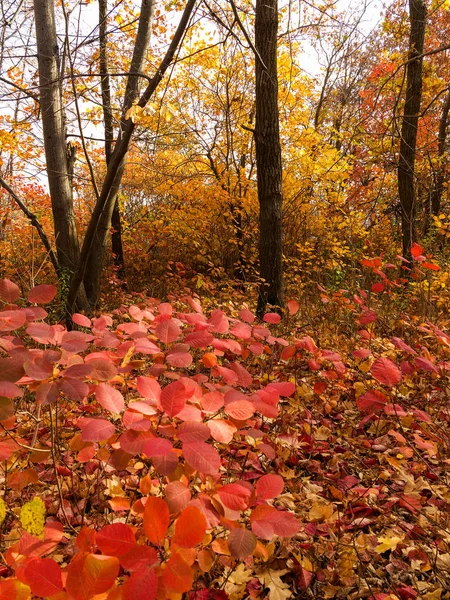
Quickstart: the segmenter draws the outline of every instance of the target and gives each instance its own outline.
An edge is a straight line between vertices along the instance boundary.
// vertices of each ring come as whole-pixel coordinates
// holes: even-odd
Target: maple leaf
[[[292,593],[288,584],[282,581],[281,577],[286,574],[289,570],[282,570],[276,571],[269,569],[257,575],[258,578],[263,585],[270,590],[269,600],[286,600],[291,597]]]
[[[394,551],[399,543],[403,541],[404,537],[392,536],[381,536],[376,539],[378,539],[379,545],[374,549],[377,553],[381,554],[389,550]]]

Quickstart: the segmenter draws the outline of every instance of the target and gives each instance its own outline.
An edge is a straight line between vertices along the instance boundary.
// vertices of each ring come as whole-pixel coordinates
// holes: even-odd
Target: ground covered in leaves
[[[0,598],[107,599],[164,599],[215,600],[313,598],[450,599],[449,375],[450,338],[445,328],[425,320],[401,322],[401,331],[386,335],[365,293],[346,299],[346,310],[356,327],[332,341],[321,339],[301,324],[299,303],[292,299],[285,318],[270,312],[259,323],[247,306],[229,304],[224,310],[204,308],[197,297],[176,298],[170,303],[139,296],[134,303],[93,319],[75,314],[76,331],[50,323],[44,305],[50,307],[57,289],[44,285],[31,289],[26,302],[15,283],[0,281],[0,320],[0,430],[1,537]]]

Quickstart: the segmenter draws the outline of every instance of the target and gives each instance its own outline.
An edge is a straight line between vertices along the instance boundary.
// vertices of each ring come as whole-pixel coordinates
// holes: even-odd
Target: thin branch
[[[1,81],[12,87],[13,87],[26,95],[31,98],[36,102],[39,104],[39,99],[37,95],[30,91],[22,87],[3,77],[0,77],[0,81]]]
[[[87,163],[96,200],[98,200],[100,195],[96,180],[93,166],[88,153],[83,133],[82,122],[74,76],[74,68],[72,56],[67,36],[69,29],[69,20],[64,0],[62,2],[62,8],[66,30],[66,43],[67,57],[69,62],[70,72],[69,76],[71,81],[75,107],[83,152]]]
[[[240,18],[238,14],[236,6],[233,0],[229,0],[230,4],[232,8],[235,19],[245,38],[250,47],[257,58],[261,64],[264,70],[267,71],[267,68],[262,59],[259,53],[250,38],[248,33],[244,27]]]

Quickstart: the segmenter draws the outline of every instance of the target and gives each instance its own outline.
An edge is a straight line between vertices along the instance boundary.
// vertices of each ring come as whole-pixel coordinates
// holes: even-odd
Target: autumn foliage
[[[441,534],[448,512],[445,472],[448,459],[446,397],[449,381],[449,336],[430,322],[402,325],[406,336],[384,334],[375,300],[362,292],[345,305],[356,325],[351,339],[340,339],[341,348],[325,348],[309,334],[290,334],[302,317],[301,303],[292,299],[288,304],[287,330],[277,313],[267,313],[260,323],[246,306],[205,311],[199,299],[188,295],[168,303],[142,296],[136,303],[93,318],[75,313],[76,330],[68,331],[60,324],[52,324],[46,309],[55,303],[56,287],[38,284],[23,299],[18,285],[6,279],[0,282],[1,313],[0,452],[5,493],[0,505],[4,565],[1,572],[0,597],[16,599],[35,597],[62,599],[217,598],[290,598],[307,592],[319,597],[427,598],[447,585],[448,544]],[[382,260],[375,258],[366,263],[390,289]],[[422,247],[414,249],[418,268],[425,265]],[[323,303],[336,303],[337,298],[323,296]]]

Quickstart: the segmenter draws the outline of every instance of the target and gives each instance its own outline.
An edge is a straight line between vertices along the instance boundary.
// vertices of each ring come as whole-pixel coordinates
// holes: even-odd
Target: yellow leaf
[[[41,536],[44,530],[46,510],[45,505],[41,498],[36,497],[22,506],[20,513],[20,520],[23,528],[29,533],[36,536]]]
[[[314,502],[309,512],[308,516],[310,521],[325,521],[331,517],[334,511],[333,505],[316,502]]]
[[[393,551],[396,549],[398,544],[403,541],[403,537],[393,536],[389,537],[389,536],[384,537],[382,536],[378,538],[379,545],[374,549],[377,553],[381,554],[389,550]]]

